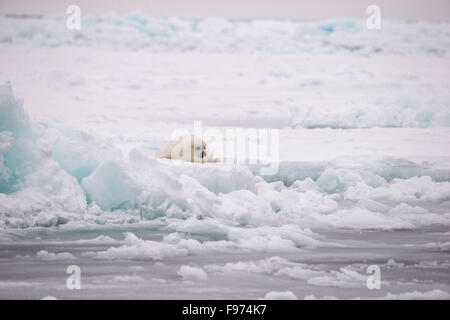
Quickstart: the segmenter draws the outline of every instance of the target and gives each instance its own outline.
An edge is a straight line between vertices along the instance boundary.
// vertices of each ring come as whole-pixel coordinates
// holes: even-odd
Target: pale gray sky
[[[450,18],[450,0],[41,0],[37,1],[23,0],[0,0],[0,13],[16,13],[39,14],[57,12],[65,12],[65,8],[71,4],[79,5],[84,13],[91,12],[97,13],[110,11],[123,12],[139,10],[155,16],[188,16],[192,17],[209,16],[242,17],[266,17],[307,19],[341,17],[359,17],[363,18],[367,16],[365,10],[369,4],[378,5],[381,9],[382,18]]]

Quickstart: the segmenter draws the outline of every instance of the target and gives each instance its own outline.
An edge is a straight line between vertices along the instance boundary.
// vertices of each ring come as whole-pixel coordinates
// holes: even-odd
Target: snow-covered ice
[[[379,33],[364,29],[364,22],[345,19],[313,22],[256,20],[153,18],[137,12],[124,15],[108,14],[86,17],[80,32],[57,26],[66,24],[63,16],[51,15],[36,19],[0,18],[0,298],[174,298],[297,299],[450,299],[450,167],[449,22],[417,22],[387,21]],[[156,153],[180,127],[191,131],[199,120],[205,129],[264,128],[279,129],[279,157],[276,174],[261,175],[262,163],[191,163],[153,158]],[[66,289],[66,267],[79,264],[82,271],[82,290]],[[381,289],[367,289],[368,267],[374,265],[381,267]]]

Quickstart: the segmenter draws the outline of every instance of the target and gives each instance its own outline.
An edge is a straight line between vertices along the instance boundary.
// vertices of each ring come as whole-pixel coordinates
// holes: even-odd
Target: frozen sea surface
[[[379,33],[364,29],[361,21],[284,22],[278,21],[230,21],[220,18],[192,20],[174,18],[155,19],[136,13],[124,16],[108,15],[88,17],[80,31],[67,31],[63,17],[54,16],[31,19],[0,18],[0,281],[0,297],[37,299],[47,296],[62,298],[243,298],[323,298],[450,299],[450,122],[448,22],[387,22]],[[209,163],[195,164],[154,158],[154,154],[168,141],[173,131],[184,128],[190,131],[199,120],[205,129],[258,128],[279,129],[279,167],[274,175],[261,175],[262,164]],[[77,264],[81,269],[82,290],[66,289],[66,267]],[[368,266],[375,265],[381,269],[381,290],[366,288]]]
[[[109,227],[91,227],[76,231],[63,228],[59,230],[35,230],[29,233],[28,238],[5,242],[0,253],[1,298],[16,298],[39,299],[45,296],[54,296],[61,299],[79,298],[170,299],[251,299],[262,298],[270,291],[291,291],[300,299],[313,295],[317,298],[331,297],[344,298],[386,298],[390,292],[392,298],[407,298],[407,293],[416,298],[449,298],[448,249],[438,246],[448,240],[448,229],[438,228],[414,231],[400,230],[391,232],[338,230],[320,232],[321,236],[337,245],[317,248],[299,248],[294,251],[275,249],[271,250],[219,252],[209,253],[195,252],[165,257],[155,260],[144,253],[154,246],[149,242],[147,249],[140,250],[123,243],[122,231],[131,232],[149,241],[161,242],[167,231],[161,230],[164,224],[142,223],[132,225]],[[64,272],[70,263],[81,266],[81,290],[67,290],[65,281],[68,275]],[[382,281],[380,290],[368,290],[366,286],[368,265],[378,265],[381,270]],[[186,280],[178,274],[183,265],[203,269],[207,276],[205,280],[194,275]],[[113,258],[99,257],[99,253],[107,252],[125,245],[128,256]],[[83,242],[79,239],[92,239],[100,234],[105,234],[112,238],[103,237]],[[70,254],[68,259],[61,253]]]

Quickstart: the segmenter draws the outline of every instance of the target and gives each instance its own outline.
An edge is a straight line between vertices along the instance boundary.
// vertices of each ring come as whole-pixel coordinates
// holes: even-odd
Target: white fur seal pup
[[[190,162],[202,163],[211,162],[216,162],[220,161],[212,155],[214,154],[209,150],[205,141],[199,137],[194,135],[184,135],[186,136],[181,136],[173,140],[169,141],[169,143],[155,155],[158,158],[175,159],[179,159],[184,160]]]

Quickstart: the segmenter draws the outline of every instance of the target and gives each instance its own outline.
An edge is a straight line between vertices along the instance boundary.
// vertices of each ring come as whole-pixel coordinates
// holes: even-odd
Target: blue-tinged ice
[[[15,98],[10,83],[8,82],[0,86],[0,193],[9,193],[17,190],[23,179],[34,163],[33,136],[29,119],[23,108],[23,102]]]
[[[102,164],[89,176],[82,180],[82,185],[87,195],[88,201],[93,201],[105,210],[110,210],[120,208],[127,208],[133,206],[137,191],[132,181],[122,167],[116,163],[111,161],[109,161]]]
[[[66,137],[62,137],[57,140],[53,146],[52,153],[52,158],[58,163],[61,168],[76,178],[80,181],[91,174],[95,170],[99,163],[94,154],[87,152],[86,148],[87,146],[83,144],[78,140],[69,139]]]

